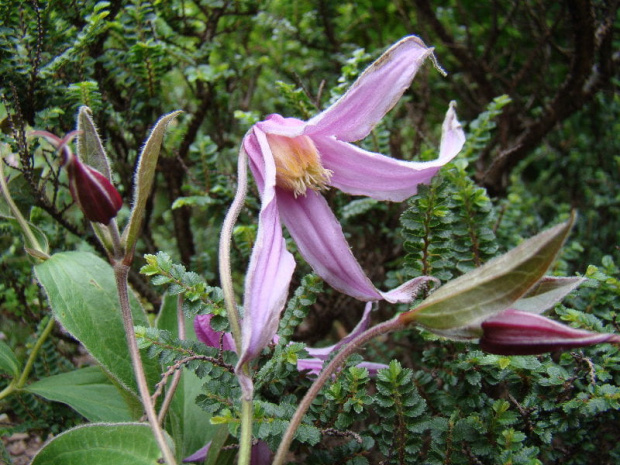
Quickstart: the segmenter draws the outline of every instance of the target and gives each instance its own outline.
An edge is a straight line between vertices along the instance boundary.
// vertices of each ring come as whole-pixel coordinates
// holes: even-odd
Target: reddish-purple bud
[[[122,206],[122,198],[109,179],[97,170],[87,165],[74,155],[69,146],[69,142],[78,135],[81,131],[73,131],[61,138],[47,131],[33,131],[32,135],[42,136],[62,154],[63,160],[63,165],[67,170],[71,195],[88,220],[101,223],[107,225],[115,217]]]
[[[479,340],[481,349],[486,352],[501,355],[532,355],[555,351],[587,346],[605,342],[620,342],[620,337],[614,334],[604,333],[596,333],[572,328],[550,319],[533,313],[512,309],[508,309],[496,315],[482,323],[483,336]]]
[[[70,191],[73,198],[88,220],[104,224],[108,224],[112,218],[116,216],[122,205],[122,198],[111,182],[102,174],[93,168],[83,163],[76,156],[69,156],[65,165],[67,170]]]

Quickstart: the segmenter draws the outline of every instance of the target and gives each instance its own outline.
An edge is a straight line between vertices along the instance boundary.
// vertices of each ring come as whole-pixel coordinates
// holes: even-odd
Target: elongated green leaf
[[[105,424],[99,423],[80,426],[60,434],[45,445],[34,458],[30,465],[156,465],[160,464],[161,453],[149,426],[142,423],[129,423]]]
[[[539,314],[549,309],[564,298],[568,294],[581,284],[586,279],[579,277],[545,277],[538,282],[525,296],[514,303],[513,308],[520,310]]]
[[[133,204],[129,222],[123,233],[123,239],[128,254],[132,255],[134,247],[141,229],[146,203],[151,192],[156,172],[157,163],[159,156],[163,139],[167,125],[182,111],[176,111],[161,117],[155,125],[140,155],[136,176],[133,200]]]
[[[5,373],[15,377],[19,376],[20,365],[15,355],[11,349],[7,344],[0,340],[0,373]]]
[[[79,132],[77,139],[77,149],[78,157],[85,163],[98,171],[111,181],[111,174],[109,162],[96,128],[91,116],[92,112],[86,105],[79,108],[77,128]]]
[[[527,293],[542,277],[552,263],[569,233],[574,221],[574,215],[570,220],[547,230],[525,241],[516,248],[478,268],[467,273],[441,287],[415,309],[401,315],[400,320],[404,323],[414,322],[435,332],[449,336],[453,334],[463,337],[459,329],[474,326],[490,316],[505,309]]]
[[[99,366],[92,366],[42,379],[29,385],[25,390],[50,400],[67,404],[90,421],[95,422],[105,421],[110,422],[124,422],[139,419],[142,414],[141,405],[135,399],[131,408],[125,400],[118,387],[113,384]]]
[[[34,267],[36,276],[46,292],[55,317],[89,352],[100,364],[106,372],[112,376],[124,387],[136,395],[136,389],[132,366],[123,325],[113,271],[109,264],[93,254],[82,252],[63,252],[55,255]],[[130,301],[135,325],[148,326],[146,316],[136,298],[130,294]],[[158,380],[160,371],[155,361],[143,358],[146,373],[152,387]]]

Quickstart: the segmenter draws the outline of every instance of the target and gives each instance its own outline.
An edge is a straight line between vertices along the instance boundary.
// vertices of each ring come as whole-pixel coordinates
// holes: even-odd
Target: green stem
[[[34,362],[41,348],[53,329],[55,322],[54,318],[50,316],[47,324],[43,331],[37,340],[28,358],[27,362],[21,375],[17,383],[16,388],[21,389],[25,384],[34,365]]]
[[[323,386],[326,382],[346,360],[349,356],[361,347],[365,343],[379,335],[390,332],[403,326],[403,323],[397,318],[388,321],[375,326],[369,329],[350,341],[332,360],[323,370],[305,395],[295,413],[291,419],[289,426],[284,435],[271,465],[283,465],[296,431],[301,423],[303,417]]]
[[[167,465],[176,465],[176,461],[172,452],[166,440],[162,429],[159,423],[150,394],[146,378],[135,335],[133,318],[129,302],[127,276],[128,278],[129,267],[120,262],[114,263],[114,271],[122,314],[122,318],[126,335],[127,342],[138,387],[144,408],[150,425],[156,440],[163,455],[164,460]]]
[[[238,188],[230,208],[224,220],[220,237],[219,254],[219,266],[220,280],[224,297],[227,313],[232,333],[238,353],[241,351],[241,333],[240,320],[235,300],[230,261],[230,256],[233,228],[244,203],[247,191],[248,184],[247,175],[247,155],[243,147],[241,147],[238,160]]]
[[[11,197],[10,192],[6,183],[3,169],[4,161],[1,157],[0,160],[0,189],[15,219],[18,223],[24,235],[27,248],[32,249],[30,253],[38,258],[45,259],[49,258],[49,256],[45,251],[33,233],[27,221],[23,216]]]
[[[252,437],[253,406],[253,402],[252,398],[247,399],[242,395],[241,428],[241,432],[239,440],[238,465],[248,465],[251,459]]]
[[[41,333],[28,357],[27,361],[19,378],[11,382],[0,394],[0,400],[6,397],[16,391],[22,389],[26,383],[31,372],[34,366],[34,363],[38,355],[41,348],[53,329],[55,322],[54,318],[50,316],[48,321],[42,333]]]

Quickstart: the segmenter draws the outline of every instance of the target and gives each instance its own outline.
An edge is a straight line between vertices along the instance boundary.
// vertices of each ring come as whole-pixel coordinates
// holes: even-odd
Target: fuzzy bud
[[[483,334],[480,340],[480,348],[486,352],[501,355],[533,355],[556,351],[588,346],[606,342],[618,343],[620,339],[617,335],[606,333],[596,333],[572,328],[548,318],[532,313],[512,309],[508,309],[486,320],[482,325]]]
[[[91,167],[83,163],[76,156],[68,156],[65,165],[68,174],[70,191],[73,198],[88,220],[106,225],[116,216],[122,205],[122,198],[114,186],[103,174]]]

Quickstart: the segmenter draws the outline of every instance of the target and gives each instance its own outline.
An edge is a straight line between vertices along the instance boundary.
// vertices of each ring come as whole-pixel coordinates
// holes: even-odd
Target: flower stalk
[[[147,418],[156,440],[163,455],[164,462],[168,465],[176,465],[176,461],[171,449],[166,440],[161,426],[158,419],[150,394],[144,370],[137,343],[134,327],[133,317],[131,311],[128,294],[128,279],[129,266],[119,261],[114,261],[113,266],[117,287],[123,322],[124,327],[137,385]]]
[[[315,381],[311,386],[302,400],[291,420],[289,426],[283,436],[273,461],[272,465],[283,465],[287,454],[296,432],[305,414],[325,383],[341,366],[345,362],[347,358],[369,341],[380,335],[385,334],[405,326],[397,317],[372,327],[360,334],[349,342],[331,361],[319,375]]]
[[[222,287],[227,314],[237,352],[240,352],[242,341],[241,325],[235,298],[230,261],[233,228],[245,201],[248,185],[247,154],[241,146],[238,159],[238,187],[232,203],[223,223],[219,248],[219,262],[220,282]],[[253,410],[253,391],[249,366],[246,362],[239,365],[236,370],[242,390],[241,431],[239,443],[238,465],[249,465],[251,457]]]

